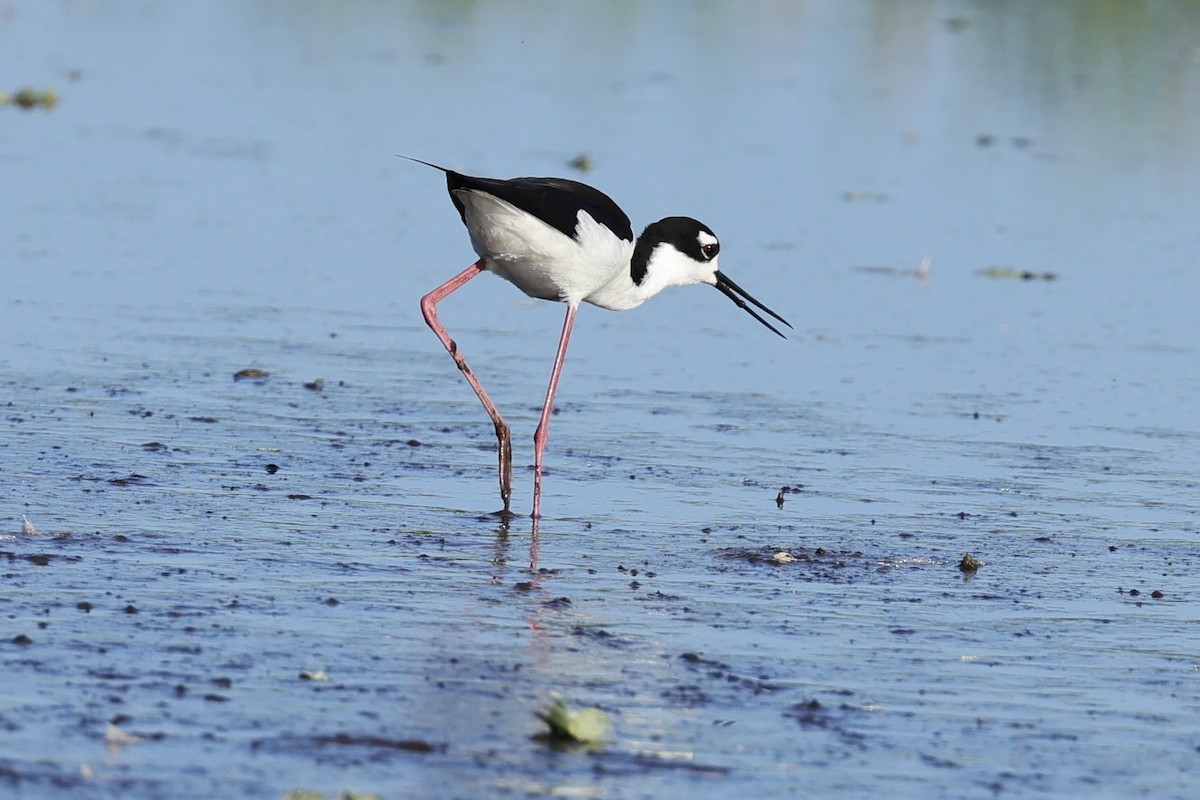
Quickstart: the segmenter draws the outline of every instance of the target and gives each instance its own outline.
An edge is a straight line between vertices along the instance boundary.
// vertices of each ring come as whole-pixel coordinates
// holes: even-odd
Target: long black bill
[[[746,311],[758,321],[782,338],[787,338],[778,329],[747,305],[747,301],[751,304],[785,325],[791,330],[792,325],[776,313],[761,303],[721,272],[717,271],[715,275],[716,280],[715,287],[728,297],[739,307]]]

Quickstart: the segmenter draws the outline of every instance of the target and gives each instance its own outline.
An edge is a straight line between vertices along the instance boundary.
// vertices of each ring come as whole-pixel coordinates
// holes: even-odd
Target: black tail
[[[452,173],[454,171],[436,164],[412,157],[397,154],[398,157],[434,168],[448,174]]]
[[[461,202],[454,194],[454,189],[464,188],[471,179],[464,175],[448,168],[424,160],[397,154],[398,157],[436,169],[446,174],[447,191],[465,225],[465,209]]]

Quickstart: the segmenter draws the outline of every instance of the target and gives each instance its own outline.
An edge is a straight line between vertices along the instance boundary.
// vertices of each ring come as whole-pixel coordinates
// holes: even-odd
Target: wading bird
[[[422,298],[421,307],[425,319],[478,396],[494,424],[499,444],[499,476],[504,515],[510,514],[512,457],[510,430],[437,316],[437,304],[483,271],[491,272],[509,281],[531,297],[566,303],[567,310],[541,416],[535,434],[533,518],[540,517],[542,465],[553,404],[576,312],[582,302],[617,311],[631,310],[670,286],[711,284],[779,337],[784,335],[751,305],[790,328],[787,321],[748,294],[718,269],[719,239],[706,225],[690,217],[672,216],[653,222],[635,240],[629,218],[611,198],[589,185],[567,179],[526,177],[503,180],[473,177],[417,159],[409,159],[445,172],[448,192],[465,225],[479,260]]]

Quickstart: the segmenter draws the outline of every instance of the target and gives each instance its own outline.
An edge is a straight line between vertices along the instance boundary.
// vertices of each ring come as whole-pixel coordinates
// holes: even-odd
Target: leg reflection
[[[532,525],[530,549],[530,571],[536,572],[538,565],[539,524],[539,517],[535,514],[532,518]]]

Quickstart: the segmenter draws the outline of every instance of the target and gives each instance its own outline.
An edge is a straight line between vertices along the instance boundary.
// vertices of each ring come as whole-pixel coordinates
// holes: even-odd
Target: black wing
[[[625,241],[633,242],[633,232],[629,218],[612,199],[602,192],[586,184],[566,179],[539,177],[523,177],[506,180],[471,177],[443,167],[416,159],[410,159],[442,171],[446,174],[448,190],[461,218],[465,213],[463,205],[453,192],[460,189],[479,191],[492,195],[540,219],[570,237],[575,238],[579,211],[585,211],[594,219]]]

